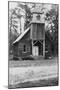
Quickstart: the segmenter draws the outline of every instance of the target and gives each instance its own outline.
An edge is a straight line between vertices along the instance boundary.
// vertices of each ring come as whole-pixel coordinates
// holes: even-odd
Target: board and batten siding
[[[30,48],[30,43],[24,41],[24,43],[22,42],[19,43],[19,54],[21,57],[30,55],[31,54],[30,51],[31,46]],[[25,52],[24,49],[24,45],[25,47]]]
[[[32,31],[31,29],[32,33],[31,32],[32,36],[31,34],[33,40],[41,40],[45,39],[45,29],[44,24],[39,23],[37,24],[38,23],[33,23],[32,26]]]
[[[19,42],[18,46],[19,50],[18,48],[19,52],[19,56],[23,57],[26,56],[30,55],[31,54],[31,50],[29,49],[31,49],[31,45],[30,36],[30,31],[28,31],[25,35]],[[26,51],[24,51],[24,44],[26,48]]]

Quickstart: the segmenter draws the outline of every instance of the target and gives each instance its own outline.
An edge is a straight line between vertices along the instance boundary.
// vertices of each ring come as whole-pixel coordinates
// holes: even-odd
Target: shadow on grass
[[[9,89],[20,88],[25,88],[34,87],[38,87],[51,86],[58,86],[58,78],[50,78],[52,79],[44,80],[33,81],[22,83],[20,83],[16,85],[9,85],[8,87]]]

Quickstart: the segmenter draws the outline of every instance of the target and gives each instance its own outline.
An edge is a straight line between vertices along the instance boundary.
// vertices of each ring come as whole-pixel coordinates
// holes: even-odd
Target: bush
[[[22,57],[22,60],[33,60],[35,59],[31,56],[25,56],[27,57]]]
[[[47,52],[45,52],[45,59],[49,59],[51,57],[51,53]]]
[[[19,57],[14,56],[13,59],[14,60],[19,60]]]

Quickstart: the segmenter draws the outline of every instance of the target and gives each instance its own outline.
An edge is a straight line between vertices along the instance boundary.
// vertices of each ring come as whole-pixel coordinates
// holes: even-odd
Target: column
[[[33,54],[33,39],[32,41],[32,56]]]
[[[45,57],[45,38],[43,41],[43,57]]]

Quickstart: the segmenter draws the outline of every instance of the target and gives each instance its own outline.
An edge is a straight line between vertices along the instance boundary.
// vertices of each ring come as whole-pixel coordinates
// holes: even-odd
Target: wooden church
[[[43,12],[41,12],[39,8],[35,8],[35,9],[31,11],[33,18],[32,16],[32,20],[28,28],[13,42],[13,52],[14,56],[20,57],[24,57],[32,55],[33,56],[40,56],[45,57],[45,24],[43,18],[42,20]]]

